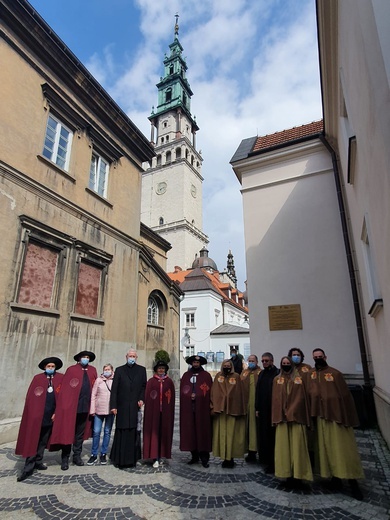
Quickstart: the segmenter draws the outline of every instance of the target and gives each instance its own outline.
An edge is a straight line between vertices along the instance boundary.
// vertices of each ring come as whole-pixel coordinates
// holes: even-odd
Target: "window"
[[[109,168],[108,163],[99,155],[93,152],[90,167],[89,188],[97,193],[102,197],[106,197],[107,193],[107,184]]]
[[[103,312],[103,304],[105,288],[108,271],[108,265],[112,260],[112,256],[100,251],[92,250],[88,245],[77,242],[76,247],[79,250],[77,256],[77,266],[78,264],[76,291],[74,306],[74,313],[71,318],[83,318],[101,319]]]
[[[59,251],[38,243],[31,241],[27,244],[26,252],[19,290],[18,299],[19,304],[37,306],[43,308],[52,308],[55,306],[54,297],[55,281],[59,260]]]
[[[174,72],[174,67],[172,63],[169,68],[169,73],[171,76]]]
[[[188,327],[195,327],[195,312],[185,313],[185,326]]]
[[[20,263],[20,269],[15,292],[15,302],[10,303],[12,307],[33,307],[50,312],[56,312],[60,288],[67,252],[73,243],[70,237],[26,216],[22,215],[20,218],[22,230],[18,264]]]
[[[159,308],[157,303],[154,297],[150,296],[148,301],[147,318],[148,324],[157,325],[158,325],[159,321]]]
[[[375,317],[377,313],[383,305],[383,301],[377,277],[373,252],[370,242],[370,235],[367,215],[365,216],[361,236],[363,255],[365,265],[369,298],[372,303],[372,305],[368,313],[370,316]]]
[[[49,115],[47,123],[44,146],[42,155],[53,162],[63,169],[67,171],[69,166],[69,159],[73,133],[58,120],[51,115]]]
[[[165,102],[170,102],[172,99],[172,90],[173,89],[169,88],[165,91]]]
[[[159,225],[163,225],[164,223],[164,219],[165,218],[161,217],[159,219]]]
[[[166,154],[166,163],[170,163],[171,161],[171,153],[169,150]]]
[[[181,148],[179,147],[177,148],[176,149],[176,159],[180,159],[181,157]]]

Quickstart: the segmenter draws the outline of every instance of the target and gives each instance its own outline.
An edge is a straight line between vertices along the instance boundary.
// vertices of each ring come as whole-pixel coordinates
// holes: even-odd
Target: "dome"
[[[206,247],[204,247],[200,250],[199,255],[199,257],[196,257],[192,265],[192,269],[199,268],[208,268],[213,270],[218,271],[218,269],[216,263],[212,259],[208,257],[208,252],[209,252]]]

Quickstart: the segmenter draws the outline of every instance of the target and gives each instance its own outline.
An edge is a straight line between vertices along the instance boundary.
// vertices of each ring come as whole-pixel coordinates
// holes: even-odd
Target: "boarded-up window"
[[[18,303],[46,308],[52,307],[52,300],[59,254],[56,250],[49,248],[33,242],[29,242],[27,249],[22,276],[19,292]]]
[[[95,318],[98,318],[100,288],[101,290],[102,269],[100,268],[85,262],[80,262],[79,267],[78,282],[75,309],[75,313]]]

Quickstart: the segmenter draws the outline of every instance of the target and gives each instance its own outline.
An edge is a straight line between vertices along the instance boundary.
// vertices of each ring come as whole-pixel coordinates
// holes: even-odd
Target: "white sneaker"
[[[159,467],[159,463],[157,459],[153,464],[153,465],[152,467],[156,469]]]

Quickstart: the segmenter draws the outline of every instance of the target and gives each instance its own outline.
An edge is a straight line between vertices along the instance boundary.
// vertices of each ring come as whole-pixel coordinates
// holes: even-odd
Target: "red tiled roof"
[[[252,151],[253,152],[266,149],[285,144],[289,142],[313,135],[317,135],[323,131],[323,119],[318,121],[313,122],[297,127],[295,127],[268,135],[257,137],[255,144]]]

